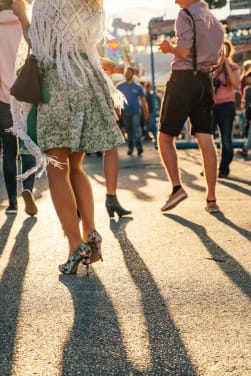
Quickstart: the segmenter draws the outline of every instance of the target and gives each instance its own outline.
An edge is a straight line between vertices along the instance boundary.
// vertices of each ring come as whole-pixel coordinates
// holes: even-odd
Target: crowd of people
[[[6,214],[16,214],[18,209],[17,202],[17,156],[21,156],[24,176],[22,193],[27,214],[37,215],[37,207],[32,192],[35,179],[34,171],[46,167],[51,198],[59,220],[69,243],[69,256],[66,262],[59,266],[59,272],[66,274],[76,273],[80,262],[88,266],[92,263],[102,259],[101,245],[102,239],[96,228],[94,213],[94,199],[90,180],[84,169],[84,159],[86,154],[102,152],[106,185],[106,207],[109,217],[129,215],[131,211],[123,208],[117,199],[117,187],[119,168],[118,147],[126,141],[128,158],[132,156],[136,148],[138,158],[144,152],[143,141],[153,138],[154,147],[159,150],[161,160],[173,189],[160,211],[164,212],[172,209],[187,197],[179,172],[176,139],[181,132],[188,117],[191,123],[191,133],[197,138],[202,157],[207,190],[205,208],[210,214],[220,211],[215,192],[217,177],[226,178],[230,173],[230,166],[233,156],[232,132],[235,115],[235,90],[242,85],[242,106],[245,111],[248,140],[239,154],[246,159],[251,146],[251,65],[245,64],[242,78],[238,65],[232,60],[233,50],[231,42],[225,39],[222,25],[209,10],[206,3],[196,0],[177,0],[180,9],[176,22],[174,41],[166,39],[159,44],[159,51],[173,54],[171,71],[161,102],[149,82],[143,87],[135,78],[133,67],[126,67],[124,81],[115,86],[107,73],[113,69],[113,63],[99,56],[97,47],[104,35],[103,0],[72,0],[53,4],[48,0],[33,0],[31,20],[28,16],[26,0],[14,0],[11,7],[0,10],[0,133],[3,149],[3,171],[9,202]],[[36,143],[28,137],[26,122],[32,108],[10,96],[10,88],[14,78],[16,56],[22,35],[37,59],[39,68],[43,74],[42,84],[48,92],[49,100],[36,106]],[[221,157],[219,167],[213,137],[217,126],[221,136]],[[56,10],[58,15],[57,20],[52,16]],[[156,120],[158,114],[159,118],[157,133]],[[82,230],[79,224],[79,216],[82,220]],[[63,27],[67,19],[67,28]]]

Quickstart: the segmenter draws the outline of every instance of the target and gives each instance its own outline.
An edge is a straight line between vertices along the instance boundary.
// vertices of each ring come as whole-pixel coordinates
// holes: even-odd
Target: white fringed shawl
[[[115,107],[122,108],[124,101],[122,93],[117,90],[109,76],[103,71],[97,49],[97,45],[104,37],[104,11],[92,0],[35,0],[32,7],[32,19],[29,31],[29,36],[32,47],[32,53],[36,56],[39,63],[44,68],[50,67],[56,64],[58,74],[61,79],[81,86],[85,86],[85,74],[84,63],[79,52],[85,52],[91,65],[102,74],[108,85]],[[40,149],[30,138],[26,133],[27,123],[27,118],[31,105],[22,102],[18,102],[12,97],[11,103],[13,118],[13,124],[12,132],[22,139],[28,149],[36,158],[36,166],[30,171],[23,175],[25,179],[30,173],[41,169],[41,173],[45,171],[47,163],[52,163],[58,166],[58,162],[41,153]],[[78,68],[81,73],[81,81],[75,76],[73,66]]]

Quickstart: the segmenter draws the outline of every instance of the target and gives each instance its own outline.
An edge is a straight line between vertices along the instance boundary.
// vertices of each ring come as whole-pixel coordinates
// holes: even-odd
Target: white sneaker
[[[30,190],[26,189],[24,189],[22,193],[23,199],[24,199],[25,207],[25,211],[28,215],[33,216],[37,214],[38,210],[33,196]]]
[[[13,204],[11,203],[8,207],[5,212],[7,214],[17,214],[17,204]]]
[[[176,193],[169,195],[169,197],[168,199],[164,205],[161,209],[162,212],[172,209],[182,201],[188,197],[187,193],[182,189],[184,188],[179,188],[179,189]]]

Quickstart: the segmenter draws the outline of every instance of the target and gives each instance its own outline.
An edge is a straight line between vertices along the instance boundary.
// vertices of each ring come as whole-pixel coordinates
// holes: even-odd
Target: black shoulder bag
[[[17,77],[13,85],[10,89],[10,94],[15,97],[19,101],[27,102],[29,103],[36,104],[40,103],[41,97],[41,88],[40,75],[37,60],[35,56],[31,54],[29,48],[27,57],[24,64],[17,72]]]

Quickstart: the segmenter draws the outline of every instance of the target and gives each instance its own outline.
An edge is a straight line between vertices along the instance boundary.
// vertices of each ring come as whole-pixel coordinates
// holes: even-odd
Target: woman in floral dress
[[[32,49],[32,53],[36,56],[40,68],[43,73],[43,103],[39,104],[37,110],[37,141],[39,148],[32,141],[26,133],[27,104],[17,103],[14,99],[12,107],[14,122],[14,132],[22,138],[29,149],[36,157],[38,170],[46,166],[51,196],[57,214],[69,243],[69,257],[66,263],[59,266],[59,271],[66,274],[75,273],[80,261],[87,265],[101,258],[101,237],[96,230],[94,220],[94,206],[92,188],[88,177],[83,168],[83,159],[86,152],[90,153],[112,149],[124,142],[123,137],[116,123],[114,112],[114,107],[122,107],[123,103],[122,97],[102,68],[101,62],[96,46],[103,37],[104,27],[103,5],[101,0],[34,0],[32,7],[32,16],[30,22],[27,13],[25,0],[13,0],[13,11],[18,17],[22,25],[24,37]],[[81,235],[77,215],[77,208],[83,220],[83,230]]]

